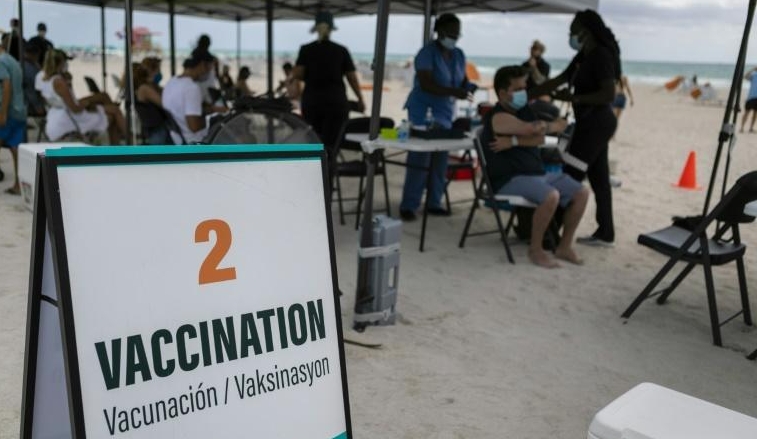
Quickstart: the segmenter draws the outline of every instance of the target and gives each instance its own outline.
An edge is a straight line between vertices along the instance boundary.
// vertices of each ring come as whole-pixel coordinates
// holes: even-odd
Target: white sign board
[[[58,284],[74,437],[182,438],[233,438],[246,437],[331,439],[351,437],[339,308],[335,290],[333,242],[326,213],[322,148],[310,146],[258,146],[250,147],[205,147],[62,150],[47,152],[45,177]]]

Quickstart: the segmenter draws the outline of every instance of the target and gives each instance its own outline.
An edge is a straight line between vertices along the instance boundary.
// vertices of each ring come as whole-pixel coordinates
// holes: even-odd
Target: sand
[[[623,185],[613,193],[618,241],[613,249],[578,248],[586,266],[547,271],[528,264],[524,244],[513,245],[516,265],[508,264],[501,244],[493,236],[470,239],[464,250],[456,247],[471,203],[456,203],[452,218],[430,218],[425,254],[418,251],[419,223],[406,224],[403,234],[398,309],[401,317],[395,326],[369,328],[365,335],[384,344],[379,351],[346,345],[353,431],[356,437],[421,438],[584,438],[593,413],[639,382],[652,381],[756,417],[757,400],[754,396],[757,366],[743,357],[757,346],[757,333],[737,319],[723,328],[724,349],[712,346],[701,270],[694,271],[662,308],[651,302],[643,304],[627,323],[618,316],[665,261],[662,257],[636,244],[636,235],[667,225],[672,214],[696,214],[702,207],[705,191],[686,191],[670,186],[677,180],[689,151],[697,151],[699,185],[707,185],[724,108],[714,105],[697,105],[682,96],[635,84],[636,105],[625,112],[610,150]],[[0,379],[0,438],[17,437],[20,419],[31,220],[18,198],[1,193],[10,183],[0,182]],[[335,227],[339,283],[344,292],[343,317],[349,326],[355,288],[357,235],[351,224]],[[738,309],[738,287],[734,266],[715,270],[719,305],[723,316]],[[757,159],[757,134],[740,135],[733,156],[731,179],[753,169]],[[398,119],[407,90],[400,81],[392,81],[385,95],[385,113]],[[390,190],[395,214],[403,180],[403,169],[390,166]],[[452,183],[453,201],[471,198],[469,182]],[[752,249],[747,255],[747,280],[755,289],[757,255]],[[583,235],[595,228],[593,200],[579,229]],[[749,224],[742,229],[743,239],[749,246],[757,242],[757,227]],[[473,227],[494,226],[491,213],[480,211]],[[11,159],[5,150],[0,153],[0,167],[8,173]],[[97,64],[79,63],[74,70],[97,72]],[[348,194],[356,191],[354,182],[346,182]]]

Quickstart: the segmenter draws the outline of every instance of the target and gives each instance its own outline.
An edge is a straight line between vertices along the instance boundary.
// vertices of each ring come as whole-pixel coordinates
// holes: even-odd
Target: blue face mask
[[[449,50],[451,50],[455,49],[456,45],[456,40],[449,37],[443,37],[439,39],[440,44],[445,48]]]
[[[155,85],[159,85],[162,79],[162,73],[159,72],[154,76],[153,81]]]
[[[571,36],[570,34],[569,44],[571,48],[577,51],[579,51],[582,49],[583,45],[584,44],[579,41],[578,35],[576,35],[572,34]]]
[[[512,100],[510,104],[514,109],[518,110],[524,107],[528,103],[528,98],[526,90],[513,91]]]

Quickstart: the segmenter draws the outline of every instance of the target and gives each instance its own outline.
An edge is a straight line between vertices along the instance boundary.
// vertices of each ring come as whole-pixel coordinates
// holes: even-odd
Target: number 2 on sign
[[[235,267],[219,268],[220,263],[227,253],[230,248],[232,241],[232,235],[230,227],[225,221],[217,219],[210,219],[200,222],[195,231],[195,243],[206,242],[210,241],[210,232],[214,230],[216,238],[215,244],[200,267],[199,274],[199,285],[227,281],[236,279],[236,272]]]

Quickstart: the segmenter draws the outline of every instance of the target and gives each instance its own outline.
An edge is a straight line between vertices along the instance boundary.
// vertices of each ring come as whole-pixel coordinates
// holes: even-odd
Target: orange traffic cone
[[[696,151],[691,151],[688,156],[687,160],[682,173],[679,180],[678,184],[673,185],[680,188],[692,190],[697,190],[701,189],[696,182]]]

